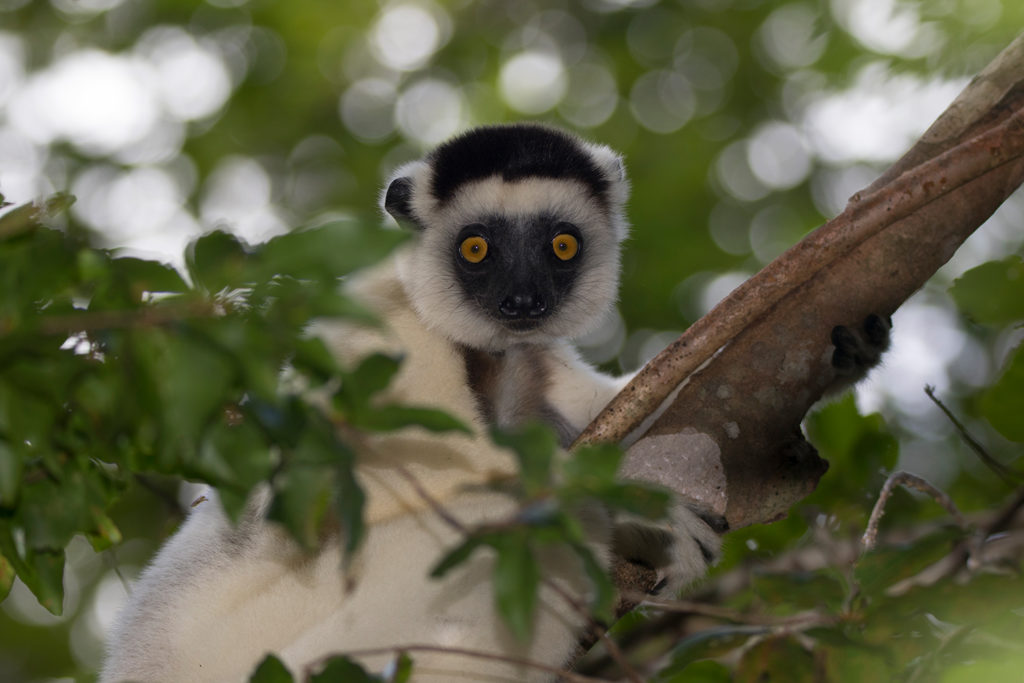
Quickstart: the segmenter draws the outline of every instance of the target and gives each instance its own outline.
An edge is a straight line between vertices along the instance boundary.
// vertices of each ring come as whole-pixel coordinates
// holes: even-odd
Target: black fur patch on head
[[[555,128],[534,124],[512,124],[480,127],[467,132],[441,145],[430,154],[427,160],[434,169],[431,194],[443,203],[451,199],[459,187],[469,182],[499,174],[506,182],[532,177],[559,178],[576,180],[584,184],[598,200],[605,201],[610,181],[574,137]]]

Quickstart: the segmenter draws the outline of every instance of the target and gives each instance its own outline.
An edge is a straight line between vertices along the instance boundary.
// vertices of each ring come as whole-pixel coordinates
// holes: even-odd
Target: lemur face
[[[402,257],[400,274],[413,304],[424,323],[459,343],[480,349],[499,350],[518,343],[540,343],[577,336],[599,323],[617,296],[620,243],[627,231],[621,209],[628,191],[619,157],[606,148],[590,145],[555,129],[532,125],[479,128],[440,146],[421,161],[402,167],[387,187],[383,206],[393,217],[419,231],[419,241]]]
[[[558,315],[561,303],[572,294],[578,276],[585,264],[586,254],[582,232],[577,226],[554,215],[492,215],[465,226],[455,236],[451,251],[455,275],[465,295],[476,303],[482,313],[514,335],[541,329],[546,320]]]

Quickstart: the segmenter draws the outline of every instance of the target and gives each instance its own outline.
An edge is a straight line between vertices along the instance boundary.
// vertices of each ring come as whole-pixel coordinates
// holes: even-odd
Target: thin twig
[[[904,471],[899,471],[891,474],[883,486],[871,514],[866,528],[861,540],[862,552],[867,552],[873,550],[877,542],[878,528],[887,503],[892,494],[894,487],[899,486],[915,489],[929,495],[951,515],[959,527],[966,531],[970,528],[965,519],[947,494],[917,475]]]
[[[1021,482],[1024,476],[1010,467],[1000,462],[988,453],[986,449],[968,432],[966,428],[942,402],[935,395],[933,386],[926,385],[924,389],[925,393],[947,417],[961,436],[983,463],[1008,485],[1013,486]]]
[[[0,328],[0,334],[6,334],[16,329],[22,329],[44,335],[70,335],[76,333],[103,330],[140,328],[161,326],[195,318],[213,317],[219,315],[217,308],[211,303],[203,301],[194,301],[187,304],[142,307],[138,309],[121,311],[83,311],[65,315],[42,316],[37,322],[25,324],[18,328]]]
[[[400,654],[412,652],[428,652],[496,661],[547,672],[569,683],[611,683],[604,679],[586,676],[528,659],[463,648],[424,644],[410,644],[406,645],[351,650],[331,654],[306,666],[303,673],[305,680],[313,675],[314,671],[332,657],[343,656],[356,658],[390,654]]]
[[[804,624],[820,625],[826,622],[830,624],[837,622],[839,618],[829,615],[824,615],[815,611],[811,611],[780,617],[770,615],[746,613],[723,607],[690,601],[647,599],[645,605],[667,612],[698,615],[730,622],[740,624],[782,628],[805,627]]]
[[[442,503],[435,498],[426,490],[415,476],[404,465],[399,463],[394,465],[396,470],[413,488],[416,493],[431,509],[439,518],[455,530],[467,537],[471,533],[469,528],[455,517],[444,507]]]
[[[606,629],[600,634],[600,639],[604,644],[613,661],[620,667],[624,675],[633,683],[644,683],[643,679],[633,666],[629,662],[622,650],[608,634]]]
[[[1024,507],[1024,487],[1017,490],[1014,496],[1000,511],[996,513],[992,519],[984,528],[984,535],[986,538],[991,535],[1005,530],[1021,508]]]

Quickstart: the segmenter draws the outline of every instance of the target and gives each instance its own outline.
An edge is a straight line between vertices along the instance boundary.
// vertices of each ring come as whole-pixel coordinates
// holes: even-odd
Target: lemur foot
[[[841,325],[835,326],[831,332],[831,341],[835,348],[832,355],[831,364],[838,374],[843,376],[854,375],[861,375],[878,363],[883,352],[888,349],[891,339],[890,331],[892,326],[891,318],[873,314],[866,316],[860,330]]]
[[[728,525],[724,517],[710,512],[706,507],[688,500],[678,500],[672,507],[666,519],[653,524],[649,521],[620,520],[614,530],[614,550],[623,558],[650,568],[656,572],[658,581],[653,593],[673,599],[683,587],[706,574],[709,568],[717,562],[721,554],[721,541],[718,535],[727,529]]]

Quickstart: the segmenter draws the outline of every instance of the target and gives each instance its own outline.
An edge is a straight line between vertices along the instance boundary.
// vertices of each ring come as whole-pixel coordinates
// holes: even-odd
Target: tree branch
[[[948,494],[931,484],[921,477],[906,471],[897,471],[888,477],[871,512],[866,528],[861,539],[862,552],[869,552],[875,548],[880,523],[887,504],[896,486],[915,489],[928,495],[947,511],[961,529],[969,530],[969,526],[965,519]]]
[[[859,326],[868,314],[888,315],[924,283],[1024,180],[1024,39],[1022,35],[976,78],[912,149],[874,184],[852,198],[846,210],[755,275],[651,362],[578,439],[579,443],[623,438],[678,388],[678,394],[627,453],[622,472],[626,477],[655,482],[698,501],[726,518],[731,528],[774,520],[812,491],[827,466],[799,431],[805,412],[837,379],[831,364],[830,330],[836,325]]]
[[[672,391],[722,346],[772,308],[775,304],[877,233],[990,171],[1024,155],[1024,110],[1018,110],[1002,123],[916,167],[909,169],[890,183],[879,188],[854,195],[844,212],[790,249],[732,292],[710,312],[691,326],[683,335],[651,360],[580,436],[575,444],[622,440],[663,402]]]

